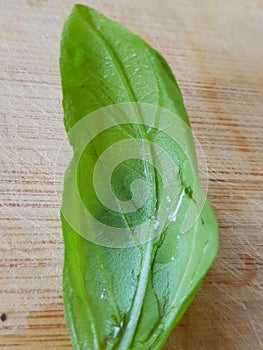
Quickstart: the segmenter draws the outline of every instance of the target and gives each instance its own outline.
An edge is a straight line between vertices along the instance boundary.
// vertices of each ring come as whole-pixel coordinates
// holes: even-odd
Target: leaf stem
[[[148,282],[150,268],[151,266],[151,260],[153,243],[151,239],[151,241],[147,242],[145,254],[144,253],[142,264],[142,269],[140,274],[138,286],[132,306],[130,313],[129,321],[126,327],[125,331],[121,340],[119,344],[119,349],[128,349],[133,339],[136,328],[141,312],[143,302]]]

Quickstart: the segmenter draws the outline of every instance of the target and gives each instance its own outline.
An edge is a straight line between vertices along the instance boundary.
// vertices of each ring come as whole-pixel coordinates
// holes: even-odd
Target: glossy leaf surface
[[[71,194],[68,180],[76,170],[77,188],[85,207],[97,220],[113,228],[120,227],[129,230],[155,215],[161,205],[164,191],[165,174],[173,172],[170,165],[160,173],[155,167],[160,149],[167,153],[178,172],[178,186],[174,202],[176,210],[171,218],[168,213],[161,233],[142,243],[118,247],[96,243],[81,235],[62,210],[61,216],[65,251],[63,282],[65,313],[74,349],[85,350],[128,350],[156,350],[161,348],[173,327],[178,322],[194,296],[205,274],[217,254],[217,221],[209,204],[205,199],[200,215],[187,232],[181,233],[181,227],[191,204],[199,201],[193,190],[194,181],[198,176],[195,166],[195,154],[191,131],[185,131],[190,125],[179,88],[171,71],[164,59],[138,36],[95,10],[82,5],[75,5],[64,27],[61,44],[61,56],[60,60],[65,127],[75,155],[78,151],[78,144],[70,136],[71,130],[93,113],[108,106],[129,103],[138,103],[144,106],[155,105],[154,122],[149,130],[140,110],[134,113],[137,123],[120,123],[97,134],[80,154],[76,168],[70,162],[65,177],[64,198],[75,223],[89,228],[89,234],[96,236],[97,232],[91,232],[93,226],[84,222],[78,203]],[[152,147],[147,154],[147,145],[143,142],[139,148],[140,158],[131,157],[120,163],[112,172],[111,181],[112,191],[121,203],[132,199],[133,193],[131,185],[134,181],[146,182],[147,197],[141,209],[134,212],[110,211],[98,199],[93,184],[93,173],[99,158],[115,142],[144,139],[151,145],[159,145],[156,149]],[[162,108],[184,124],[183,128],[178,127],[175,133],[187,135],[183,138],[189,147],[187,153],[175,142],[167,130],[159,130],[159,119],[163,117],[157,108]],[[101,171],[102,180],[106,173]],[[113,150],[118,157],[118,149]],[[97,124],[102,122],[97,117]],[[122,107],[118,107],[124,115]]]

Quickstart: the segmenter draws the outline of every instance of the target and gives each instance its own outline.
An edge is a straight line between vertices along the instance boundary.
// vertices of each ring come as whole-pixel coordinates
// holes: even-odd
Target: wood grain
[[[182,91],[195,134],[204,148],[209,168],[209,196],[219,220],[220,230],[220,249],[218,258],[210,270],[195,300],[164,346],[164,350],[234,350],[263,349],[263,254],[262,243],[263,221],[263,171],[262,167],[263,141],[263,0],[241,0],[213,2],[208,0],[154,1],[147,0],[134,3],[126,0],[99,1],[89,0],[89,4],[134,30],[166,57],[175,73]],[[61,291],[61,275],[63,256],[63,248],[59,218],[59,209],[65,162],[62,155],[57,155],[65,137],[62,120],[61,96],[58,63],[60,34],[63,23],[74,2],[69,0],[2,0],[0,13],[1,31],[1,54],[0,59],[1,83],[1,217],[0,272],[0,313],[5,312],[8,320],[0,323],[0,348],[33,350],[52,349],[72,349],[64,321]]]

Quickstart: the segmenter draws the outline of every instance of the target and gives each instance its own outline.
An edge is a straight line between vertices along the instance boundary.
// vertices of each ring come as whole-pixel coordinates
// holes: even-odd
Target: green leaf
[[[163,58],[137,35],[93,9],[82,5],[75,5],[63,29],[60,62],[65,126],[74,154],[66,172],[61,217],[64,241],[64,260],[63,283],[65,314],[74,349],[111,350],[156,350],[161,348],[172,329],[179,320],[192,300],[204,276],[216,255],[218,246],[217,222],[210,205],[200,192],[195,151],[189,121],[177,83],[169,67]],[[185,222],[190,223],[186,232],[181,231]]]

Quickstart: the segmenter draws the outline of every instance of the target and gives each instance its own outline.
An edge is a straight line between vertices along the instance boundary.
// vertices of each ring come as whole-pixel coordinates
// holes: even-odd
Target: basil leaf
[[[216,219],[209,203],[193,189],[198,181],[195,151],[189,121],[177,83],[169,67],[163,58],[137,35],[93,9],[82,5],[75,5],[64,27],[62,36],[60,64],[63,95],[64,124],[75,154],[66,171],[61,215],[64,243],[63,291],[66,319],[74,349],[91,350],[160,349],[174,326],[179,320],[192,300],[206,272],[216,255],[218,243]],[[103,182],[111,181],[111,193],[106,194],[105,200],[110,206],[112,192],[117,198],[116,203],[134,205],[132,183],[146,183],[145,190],[137,197],[137,201],[144,200],[140,209],[124,211],[110,208],[97,197],[94,181],[100,181],[99,188],[103,187]],[[106,180],[107,167],[96,168],[98,161],[108,149],[118,142],[124,142],[129,152],[135,152],[139,157],[129,156],[114,168],[110,178]],[[173,168],[177,169],[177,189],[174,185],[175,200],[171,204],[175,210],[167,216],[162,224],[154,216],[160,212],[165,197],[170,202],[170,197],[163,194],[171,187],[167,178],[173,178]],[[180,232],[190,207],[199,208],[203,209],[195,214],[197,219],[185,233]],[[146,219],[154,225],[141,242],[140,236],[136,236],[136,230]],[[106,230],[114,238],[116,227],[131,237],[126,246],[120,234],[114,242],[104,237]],[[112,148],[113,156],[104,156],[112,161],[124,152],[123,148]],[[167,167],[159,171],[157,157],[162,161],[168,153]],[[90,213],[87,220],[84,213],[85,209]],[[153,234],[158,225],[161,232]],[[137,146],[129,146],[136,139]],[[168,116],[166,128],[164,116]],[[94,177],[96,169],[99,175]]]

